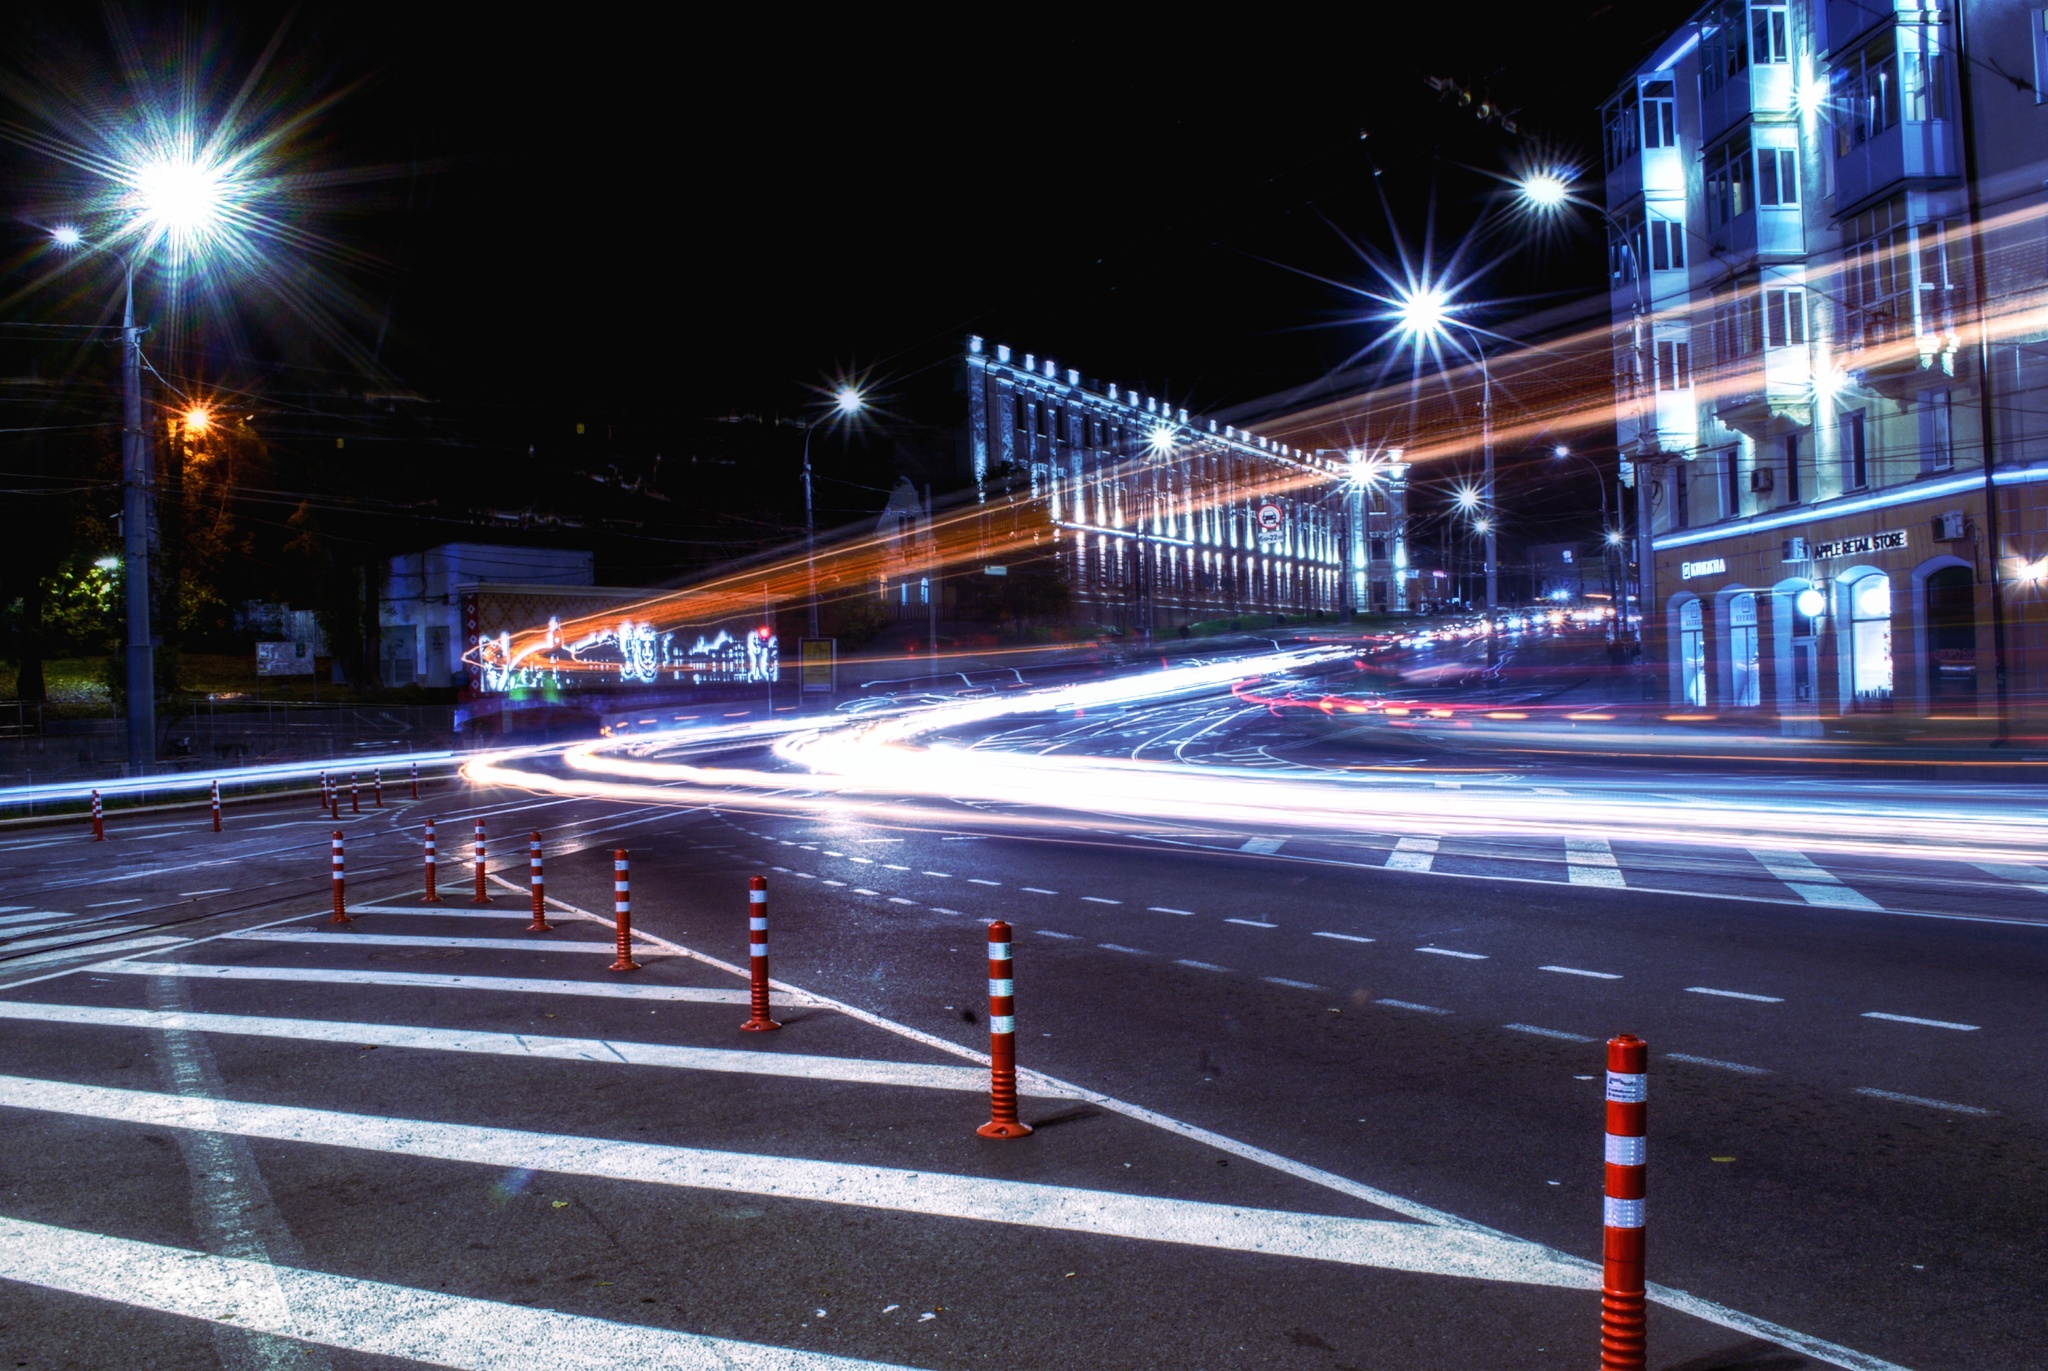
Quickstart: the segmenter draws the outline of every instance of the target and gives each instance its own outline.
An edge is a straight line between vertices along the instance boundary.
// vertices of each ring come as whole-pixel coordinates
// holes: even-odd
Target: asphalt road
[[[0,1150],[0,1342],[22,1367],[466,1366],[605,1365],[811,1365],[795,1353],[913,1366],[1587,1367],[1597,1359],[1597,1297],[1583,1285],[1599,1244],[1602,1039],[1629,1030],[1651,1042],[1650,1275],[1673,1293],[1651,1311],[1653,1367],[2034,1367],[2048,1338],[2039,1256],[2048,1192],[2044,1163],[2042,874],[1919,857],[1636,844],[1619,831],[1599,850],[1541,834],[1331,834],[1094,814],[1084,789],[1070,805],[808,803],[733,790],[667,805],[452,788],[347,821],[353,924],[325,923],[328,821],[303,804],[231,811],[227,834],[176,814],[116,826],[104,847],[52,828],[0,837],[0,1095],[10,1146]],[[1741,775],[1486,771],[1382,752],[1211,693],[1070,717],[993,721],[953,741],[1019,756],[1172,757],[1175,767],[1372,776],[1377,785],[1642,795],[1757,790]],[[1017,925],[1018,1012],[1030,1139],[981,1140],[985,921]],[[767,875],[782,1032],[742,1035],[746,876]],[[612,845],[629,845],[642,971],[611,975],[610,889]],[[525,932],[523,834],[543,832],[556,932]],[[484,909],[455,877],[480,812],[502,872]],[[444,906],[418,906],[416,820],[439,814]],[[1872,810],[1949,791],[1889,781],[1825,799]],[[2002,813],[2029,792],[1957,785],[1952,803]],[[758,747],[715,760],[771,765]]]

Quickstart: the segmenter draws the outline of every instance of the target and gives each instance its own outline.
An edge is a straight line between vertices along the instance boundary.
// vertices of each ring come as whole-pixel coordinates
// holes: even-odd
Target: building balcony
[[[1755,207],[1721,225],[1712,235],[1717,254],[1734,268],[1759,257],[1787,258],[1803,256],[1805,252],[1803,224],[1800,207],[1786,206]]]
[[[1607,173],[1605,184],[1606,208],[1617,215],[1632,203],[1644,196],[1682,200],[1685,192],[1685,172],[1677,147],[1653,147],[1639,150]]]
[[[1616,442],[1623,452],[1685,452],[1694,450],[1699,443],[1696,397],[1693,389],[1689,387],[1679,390],[1659,390],[1646,397],[1640,405],[1624,398],[1617,406]]]
[[[1949,121],[1902,121],[1869,138],[1835,161],[1837,216],[1845,216],[1913,182],[1944,182],[1958,180],[1961,166],[1956,136]]]
[[[1813,409],[1813,386],[1810,360],[1805,346],[1774,347],[1724,367],[1714,380],[1712,405],[1716,419],[1725,426],[1758,440],[1811,425]]]

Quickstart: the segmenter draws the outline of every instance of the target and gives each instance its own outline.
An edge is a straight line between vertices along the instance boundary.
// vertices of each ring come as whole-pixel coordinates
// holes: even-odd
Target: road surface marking
[[[1310,935],[1318,937],[1357,943],[1373,943],[1375,939],[1368,937],[1335,932],[1317,931]]]
[[[227,939],[326,944],[507,950],[538,952],[609,953],[616,951],[614,942],[578,942],[545,940],[539,937],[527,939],[441,937],[374,934],[353,932],[332,933],[278,930],[253,930],[224,934]],[[667,955],[665,950],[635,948],[649,955]]]
[[[814,880],[818,879],[814,874],[800,871],[790,873],[802,879],[810,879]]]
[[[531,910],[512,906],[489,909],[471,909],[440,907],[398,908],[378,905],[352,906],[348,909],[352,917],[367,915],[401,915],[426,918],[494,920],[531,920]],[[323,916],[309,915],[300,918],[315,918]]]
[[[854,887],[852,892],[858,895],[869,896],[879,896],[880,892],[872,889],[858,887]]]
[[[522,1371],[543,1347],[549,1364],[561,1367],[658,1366],[700,1371],[873,1371],[887,1364],[574,1315],[54,1227],[0,1217],[0,1279],[378,1357],[474,1371]]]
[[[1589,1264],[1535,1243],[1460,1227],[1295,1212],[880,1166],[646,1143],[144,1092],[0,1076],[0,1105],[156,1128],[182,1128],[405,1157],[451,1161],[496,1169],[531,1168],[557,1174],[827,1204],[1397,1270],[1575,1289],[1592,1289],[1598,1275]],[[977,1089],[986,1089],[986,1071],[977,1074]]]
[[[1318,984],[1274,976],[1260,977],[1265,982],[1293,988],[1308,989],[1323,989]]]
[[[118,953],[190,943],[192,939],[165,935],[108,943],[88,942],[68,948],[0,961],[0,976],[6,976],[23,969],[51,965],[69,960],[84,960]]]
[[[1244,852],[1258,854],[1271,854],[1279,851],[1286,840],[1269,838],[1252,838],[1243,843],[1239,850]]]
[[[16,914],[0,918],[0,926],[11,926],[29,923],[34,923],[37,928],[57,926],[64,921],[77,919],[87,921],[95,917],[120,917],[116,916],[89,916],[61,911],[37,911],[32,913]],[[1,928],[0,936],[15,936]]]
[[[1668,1059],[1751,1075],[1771,1074],[1767,1069],[1683,1053],[1667,1052],[1660,1055]]]
[[[1605,980],[1615,980],[1624,978],[1620,973],[1608,973],[1556,965],[1544,965],[1537,968],[1542,971]]]
[[[2048,869],[2036,865],[2009,863],[1972,863],[1980,870],[2002,879],[2018,882],[2030,882],[2048,885]]]
[[[1269,929],[1279,927],[1274,923],[1256,920],[1232,917],[1227,917],[1223,921],[1227,923]]]
[[[1452,1011],[1432,1006],[1390,998],[1383,998],[1374,1000],[1374,1003],[1391,1007],[1439,1015],[1449,1015]]]
[[[1568,879],[1571,884],[1620,888],[1626,884],[1607,840],[1599,837],[1567,837],[1565,841]]]
[[[1750,993],[1703,987],[1687,987],[1686,992],[1763,1003],[1784,1003],[1783,998]]]
[[[1872,1011],[1864,1013],[1862,1017],[1929,1027],[1933,1027],[1957,1031],[1980,1031],[1980,1026],[1965,1023],[1936,1020],[1925,1018]]]
[[[1854,1093],[1895,1102],[1915,1104],[1940,1110],[1976,1116],[1991,1116],[1996,1112],[1985,1108],[1889,1091],[1871,1087],[1856,1087]]]
[[[1487,954],[1479,954],[1440,948],[1432,946],[1422,946],[1414,949],[1416,952],[1469,960],[1482,960],[1489,959]]]
[[[858,855],[847,858],[851,861],[862,864],[874,864],[873,860]]]
[[[436,989],[456,989],[679,1002],[748,1004],[749,990],[667,986],[642,982],[552,980],[531,978],[323,968],[304,968],[156,962],[122,959],[84,970],[146,976],[174,976],[199,980],[251,980],[322,984],[381,985]],[[810,1004],[808,997],[774,990],[770,1002],[792,1005]]]
[[[1821,867],[1800,852],[1765,849],[1748,849],[1750,853],[1771,875],[1780,880],[1809,904],[1823,907],[1883,910],[1877,902],[1843,884],[1839,877]]]
[[[909,871],[913,869],[906,865],[890,863],[883,863],[884,868],[901,871]]]
[[[907,906],[914,906],[919,902],[903,897],[889,897],[887,902]]]
[[[1032,887],[1022,887],[1021,889],[1026,893],[1032,893],[1050,896],[1057,895],[1059,891]]]
[[[836,851],[828,850],[824,850],[822,854],[828,857],[838,859],[844,858],[845,854]]]
[[[177,892],[178,898],[190,898],[219,893],[226,893],[234,889],[233,887],[220,887],[191,891]]]
[[[130,898],[106,901],[84,906],[91,909],[106,908],[122,905],[143,902],[142,897],[134,897]]]
[[[965,912],[945,907],[935,906],[930,906],[931,911],[938,913],[957,916],[965,916]]]
[[[150,925],[128,925],[105,928],[74,925],[68,933],[38,938],[25,938],[20,941],[7,943],[0,951],[7,954],[15,952],[75,943],[80,936],[96,938],[113,936],[143,929]],[[53,928],[63,926],[54,924],[45,926]]]
[[[1124,903],[1120,900],[1104,897],[1090,896],[1080,897],[1083,901],[1111,905],[1119,905]]]
[[[1589,1036],[1518,1023],[1513,1023],[1502,1026],[1508,1030],[1557,1040],[1580,1043],[1590,1043],[1598,1040]]]
[[[1439,846],[1439,839],[1432,837],[1402,837],[1397,842],[1394,850],[1389,853],[1385,866],[1389,869],[1417,872],[1430,872]]]
[[[1097,944],[1101,949],[1124,953],[1139,955],[1152,955],[1143,950],[1111,943]]]
[[[1194,916],[1194,911],[1190,911],[1171,907],[1155,906],[1147,907],[1149,912],[1159,912],[1182,916]]]
[[[825,879],[822,883],[828,886],[844,888],[849,883],[834,879]]]
[[[1079,935],[1075,935],[1051,930],[1036,930],[1041,935],[1066,940],[1077,940]]]
[[[1229,968],[1224,967],[1214,964],[1192,959],[1181,959],[1175,961],[1175,965],[1215,972],[1228,972]]]
[[[928,870],[919,873],[931,877],[946,879],[951,879],[951,873]]]
[[[1002,882],[983,878],[967,878],[970,883],[990,887],[1000,887]]]

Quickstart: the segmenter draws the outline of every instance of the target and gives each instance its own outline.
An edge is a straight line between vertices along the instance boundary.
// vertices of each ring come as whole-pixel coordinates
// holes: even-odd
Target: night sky
[[[330,435],[434,447],[428,480],[509,485],[499,503],[529,502],[544,478],[521,462],[664,464],[659,484],[675,499],[759,508],[701,541],[768,536],[789,517],[790,420],[815,413],[815,388],[844,373],[868,378],[883,412],[868,434],[821,456],[826,523],[877,507],[892,476],[946,480],[956,357],[971,330],[1212,414],[1317,379],[1370,343],[1378,330],[1345,283],[1376,285],[1359,255],[1433,238],[1447,252],[1502,199],[1496,176],[1530,160],[1577,162],[1596,198],[1597,104],[1689,5],[1419,6],[1391,23],[1380,6],[1209,24],[1004,5],[905,20],[814,9],[494,10],[375,5],[9,13],[0,27],[16,139],[1,152],[14,215],[5,319],[106,318],[112,274],[43,282],[42,231],[83,182],[21,139],[62,111],[91,105],[109,127],[133,104],[114,55],[126,45],[163,102],[181,74],[216,112],[274,44],[248,107],[276,114],[327,101],[276,150],[280,165],[307,174],[279,213],[331,246],[281,252],[256,276],[190,291],[152,340],[174,380],[240,394],[278,441],[324,451]],[[1601,237],[1589,215],[1570,231],[1531,238],[1493,218],[1466,261],[1495,264],[1480,294],[1506,302],[1494,318],[1600,290]],[[1515,133],[1428,84],[1445,77],[1504,110]],[[734,464],[694,488],[676,476],[691,456]]]

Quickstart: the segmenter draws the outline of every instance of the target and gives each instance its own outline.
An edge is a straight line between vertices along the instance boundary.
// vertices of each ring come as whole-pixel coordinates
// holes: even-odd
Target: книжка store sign
[[[1727,568],[1725,559],[1717,557],[1698,561],[1688,561],[1681,563],[1681,579],[1688,580],[1696,576],[1725,573]]]
[[[1815,561],[1906,548],[1909,536],[1905,530],[1894,530],[1809,545],[1808,555]]]

